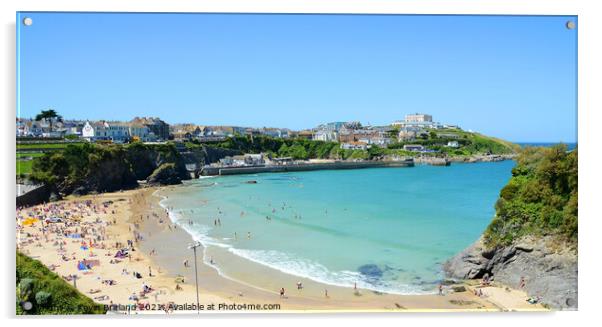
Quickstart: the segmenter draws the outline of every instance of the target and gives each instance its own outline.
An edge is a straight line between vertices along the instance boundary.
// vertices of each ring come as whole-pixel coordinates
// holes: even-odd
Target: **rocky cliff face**
[[[486,249],[481,239],[445,263],[444,269],[448,277],[462,279],[478,279],[487,274],[496,281],[514,288],[519,288],[521,277],[525,279],[524,290],[531,296],[541,297],[541,302],[555,309],[577,309],[578,302],[577,289],[577,279],[578,271],[576,250],[555,245],[550,238],[543,238],[537,239],[529,237],[516,242],[513,245],[494,249]]]
[[[220,148],[209,147],[203,146],[202,150],[200,149],[195,151],[199,161],[203,164],[209,164],[217,162],[221,159],[227,156],[231,156],[244,154],[241,151],[228,149]]]
[[[146,180],[149,185],[169,185],[182,184],[181,179],[179,174],[174,163],[164,163],[155,170]]]

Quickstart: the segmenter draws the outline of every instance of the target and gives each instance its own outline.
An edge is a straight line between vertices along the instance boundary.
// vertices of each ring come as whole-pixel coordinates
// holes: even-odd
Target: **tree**
[[[58,114],[55,110],[51,109],[47,110],[42,110],[40,114],[36,115],[35,120],[38,121],[45,120],[49,125],[50,132],[52,132],[52,128],[53,120],[57,121],[62,122],[62,116],[58,115]]]

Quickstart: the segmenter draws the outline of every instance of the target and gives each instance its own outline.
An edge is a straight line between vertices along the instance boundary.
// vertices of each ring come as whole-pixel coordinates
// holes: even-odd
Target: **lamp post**
[[[195,277],[196,291],[196,296],[197,314],[200,314],[200,307],[199,296],[198,281],[197,260],[197,253],[196,251],[197,247],[201,246],[200,242],[196,242],[188,246],[188,248],[193,250],[194,256]]]

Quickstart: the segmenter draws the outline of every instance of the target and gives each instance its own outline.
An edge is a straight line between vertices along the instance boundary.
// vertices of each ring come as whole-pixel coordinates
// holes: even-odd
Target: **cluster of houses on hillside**
[[[61,137],[72,136],[90,141],[109,141],[115,143],[124,143],[132,141],[155,142],[170,140],[188,141],[197,140],[202,142],[215,141],[220,141],[236,135],[245,135],[256,136],[263,135],[278,138],[301,138],[340,143],[340,147],[344,149],[366,149],[373,146],[384,147],[396,141],[407,142],[428,136],[429,131],[440,129],[458,129],[458,126],[435,122],[430,114],[407,114],[404,120],[394,122],[386,126],[364,126],[359,122],[333,122],[320,125],[312,129],[297,131],[284,128],[258,128],[231,126],[206,126],[191,124],[176,124],[170,125],[156,117],[136,117],[130,121],[120,121],[44,120],[39,121],[17,118],[16,125],[17,137]],[[438,136],[454,139],[458,134],[442,131]],[[412,151],[423,151],[424,147],[409,144],[408,149]],[[447,146],[458,147],[458,141],[450,141]]]
[[[405,119],[400,121],[396,121],[387,126],[363,126],[358,122],[334,122],[321,125],[314,129],[313,135],[313,139],[325,141],[339,142],[341,147],[345,149],[366,149],[372,146],[386,147],[389,144],[395,141],[406,142],[414,140],[421,137],[428,136],[428,130],[437,129],[460,129],[455,125],[445,124],[434,122],[432,116],[428,114],[415,113],[406,115]],[[408,145],[409,151],[424,151],[424,147],[418,146]],[[447,146],[457,147],[459,142],[452,142]],[[437,136],[445,136],[444,133],[438,133]],[[453,138],[458,134],[449,133]]]
[[[59,120],[55,119],[51,121],[16,118],[16,137],[43,138],[62,138],[71,136],[89,141],[110,141],[114,143],[124,143],[136,140],[147,142],[159,142],[169,140],[197,140],[202,142],[211,141],[218,141],[237,135],[263,135],[280,138],[299,137],[306,137],[311,138],[311,132],[295,132],[285,128],[271,128],[267,127],[257,128],[230,126],[203,126],[192,124],[178,124],[170,125],[157,117],[137,117],[129,121],[115,121]]]
[[[198,140],[202,142],[205,141],[218,141],[223,140],[228,137],[232,137],[236,135],[254,135],[252,136],[263,135],[279,138],[284,138],[295,137],[296,135],[293,131],[283,128],[269,128],[265,127],[261,128],[256,128],[232,126],[204,126],[192,124],[176,124],[171,126],[171,134],[175,140]]]
[[[49,137],[60,138],[68,136],[72,136],[90,141],[111,141],[115,143],[124,143],[134,140],[138,140],[146,142],[154,142],[168,140],[170,136],[169,125],[160,119],[152,117],[137,117],[128,122],[114,121],[92,121],[70,120],[57,120],[53,121],[43,120],[37,121],[29,119],[22,119],[18,118],[16,124],[16,137],[22,137],[47,138]]]

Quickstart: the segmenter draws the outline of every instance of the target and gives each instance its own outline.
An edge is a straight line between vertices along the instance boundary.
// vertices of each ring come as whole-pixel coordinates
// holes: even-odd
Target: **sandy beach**
[[[17,210],[17,249],[31,258],[39,260],[82,292],[99,303],[112,306],[122,312],[136,313],[165,312],[195,312],[196,294],[193,251],[187,247],[192,241],[191,236],[170,221],[166,211],[159,205],[160,195],[168,188],[143,188],[128,191],[68,198],[59,202]],[[467,291],[454,292],[452,286],[443,286],[443,295],[394,295],[347,287],[332,286],[286,274],[219,250],[207,252],[200,247],[197,251],[198,267],[199,301],[203,312],[230,311],[353,311],[531,311],[547,310],[541,306],[528,304],[526,293],[499,285],[481,287],[476,283],[463,284]],[[240,267],[238,275],[223,277],[218,271],[219,264],[226,261]],[[295,287],[299,281],[303,284],[302,290]],[[285,288],[285,296],[279,294],[280,288]],[[213,264],[202,255],[208,256],[213,260]]]

